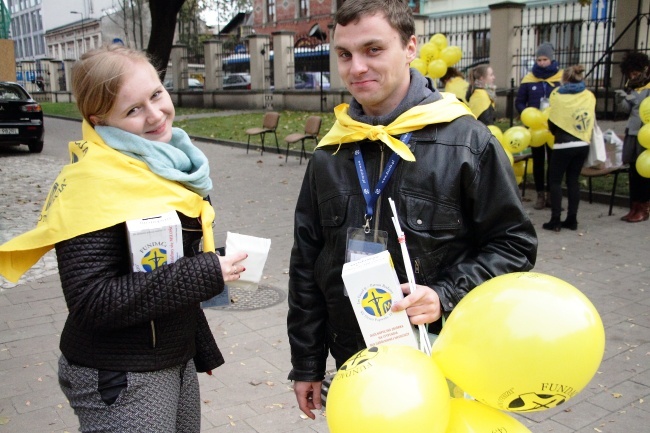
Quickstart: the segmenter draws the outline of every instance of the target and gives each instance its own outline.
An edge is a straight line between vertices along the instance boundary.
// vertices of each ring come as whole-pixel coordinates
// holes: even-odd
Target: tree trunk
[[[148,45],[147,50],[152,62],[158,71],[161,81],[164,80],[173,42],[177,19],[177,15],[185,0],[149,0],[151,19],[151,33]]]

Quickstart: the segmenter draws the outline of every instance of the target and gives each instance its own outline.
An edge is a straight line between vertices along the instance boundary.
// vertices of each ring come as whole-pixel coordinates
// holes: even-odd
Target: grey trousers
[[[141,433],[199,433],[201,420],[199,388],[197,373],[192,359],[186,364],[151,372],[108,372],[71,364],[62,355],[59,360],[59,382],[62,389],[79,420],[81,432]]]

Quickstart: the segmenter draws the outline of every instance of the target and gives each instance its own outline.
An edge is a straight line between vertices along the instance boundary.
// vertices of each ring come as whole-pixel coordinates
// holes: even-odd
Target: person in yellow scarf
[[[650,97],[650,61],[647,54],[633,51],[626,53],[620,65],[621,70],[626,79],[626,90],[617,90],[616,95],[618,106],[624,112],[629,114],[626,126],[623,150],[623,163],[629,165],[629,187],[630,209],[628,213],[621,218],[621,220],[632,223],[647,221],[650,217],[650,179],[640,175],[637,166],[637,159],[646,149],[642,147],[638,140],[639,131],[643,125],[640,113],[640,106],[643,101]]]
[[[549,129],[555,137],[554,149],[549,164],[549,178],[552,209],[551,220],[547,223],[542,224],[544,229],[558,232],[563,228],[577,231],[577,215],[580,198],[580,191],[579,178],[582,168],[589,153],[589,147],[596,119],[595,115],[596,99],[593,93],[586,89],[584,81],[584,65],[574,65],[564,70],[563,74],[562,85],[550,95]],[[568,205],[566,219],[561,222],[562,202],[562,190],[561,183],[565,176],[566,181]]]
[[[175,111],[170,97],[144,54],[117,44],[86,52],[72,69],[72,90],[83,119],[83,138],[69,143],[70,163],[64,167],[50,189],[36,228],[0,246],[0,274],[14,282],[46,252],[55,247],[62,289],[70,312],[60,336],[59,383],[79,419],[81,431],[168,431],[199,432],[201,415],[197,372],[208,372],[225,363],[199,304],[224,291],[224,282],[238,279],[243,267],[238,263],[246,257],[244,251],[221,257],[215,254],[212,227],[214,212],[208,196],[212,188],[207,157],[193,145],[184,131],[172,127]],[[157,266],[149,272],[134,272],[125,221],[152,217],[168,211],[176,211],[182,224],[183,257],[174,262]]]
[[[478,120],[487,125],[493,125],[496,121],[496,114],[495,103],[496,97],[494,85],[495,78],[493,70],[489,65],[479,65],[471,70],[469,76],[469,85],[467,93],[467,98],[469,107]]]
[[[559,68],[555,56],[555,51],[553,45],[547,41],[538,46],[535,53],[535,62],[531,70],[523,78],[520,84],[515,101],[515,106],[518,112],[522,113],[526,107],[533,107],[542,110],[548,107],[550,93],[559,86],[563,71]],[[551,206],[550,201],[548,174],[546,163],[551,160],[552,149],[547,143],[542,146],[532,147],[533,169],[533,175],[537,196],[534,208],[540,210]]]
[[[291,373],[299,408],[310,418],[315,418],[314,410],[321,408],[321,389],[329,353],[339,366],[366,346],[340,274],[346,261],[388,249],[406,297],[393,305],[393,311],[406,311],[413,325],[428,324],[430,332],[440,331],[441,317],[451,312],[464,295],[487,279],[500,274],[531,269],[535,261],[537,244],[534,228],[522,207],[510,162],[499,142],[453,94],[438,92],[433,81],[408,66],[417,56],[414,17],[407,3],[401,0],[358,0],[344,2],[337,12],[331,48],[336,52],[339,74],[353,98],[350,102],[335,107],[336,123],[319,143],[308,165],[296,205],[294,225],[294,243],[290,259],[287,327],[291,349]],[[405,266],[395,228],[389,199],[393,199],[412,263],[417,290],[410,294]]]
[[[454,94],[461,101],[467,103],[467,94],[469,86],[469,82],[465,80],[465,78],[462,73],[453,67],[448,67],[444,76],[440,78],[440,82],[446,92]]]

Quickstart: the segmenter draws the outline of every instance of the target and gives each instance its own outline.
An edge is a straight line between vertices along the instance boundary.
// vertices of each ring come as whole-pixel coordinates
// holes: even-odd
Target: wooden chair
[[[307,155],[305,149],[305,139],[313,139],[316,145],[318,141],[318,137],[322,121],[321,116],[311,116],[307,118],[305,125],[304,133],[292,133],[285,138],[287,145],[285,163],[288,162],[289,146],[300,141],[301,143],[300,159],[299,163],[301,164],[303,157],[307,160]]]
[[[581,175],[588,178],[588,182],[589,194],[588,192],[589,203],[592,203],[592,178],[609,175],[613,175],[614,177],[610,198],[609,209],[609,216],[611,216],[614,202],[618,178],[619,174],[624,173],[629,173],[629,167],[626,165],[618,167],[614,167],[602,169],[592,168],[583,168],[581,171]]]
[[[279,123],[280,113],[276,112],[266,112],[263,118],[263,123],[262,127],[256,127],[247,129],[245,132],[248,136],[247,147],[247,154],[249,149],[250,141],[251,136],[259,135],[261,139],[262,151],[262,155],[265,149],[265,134],[270,133],[274,134],[277,152],[280,153],[276,132]]]

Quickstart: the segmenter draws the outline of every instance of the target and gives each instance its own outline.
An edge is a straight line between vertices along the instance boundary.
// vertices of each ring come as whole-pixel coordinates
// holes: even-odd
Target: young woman
[[[530,72],[523,78],[516,97],[515,106],[519,113],[529,106],[544,110],[548,105],[548,98],[552,91],[560,85],[562,74],[554,57],[554,47],[547,42],[542,44],[537,48],[535,64]],[[532,147],[533,163],[533,174],[537,196],[534,208],[539,210],[550,206],[550,195],[544,193],[548,191],[548,172],[546,172],[546,161],[551,159],[551,148],[547,144],[537,147]]]
[[[622,72],[628,80],[626,84],[629,93],[623,90],[617,90],[616,95],[621,109],[630,114],[626,127],[626,133],[624,141],[623,162],[629,165],[629,179],[630,211],[620,219],[632,223],[646,221],[650,218],[650,179],[642,177],[636,169],[636,161],[641,152],[645,150],[638,142],[638,132],[642,125],[639,113],[639,106],[644,99],[650,96],[650,61],[646,54],[638,52],[630,52],[623,59],[620,65]]]
[[[493,125],[496,121],[495,99],[496,99],[494,84],[495,78],[492,68],[488,65],[480,65],[471,70],[469,76],[469,87],[467,93],[467,99],[469,107],[478,120],[487,125]]]
[[[71,163],[63,168],[52,188],[36,228],[2,246],[3,260],[0,271],[11,280],[16,279],[54,245],[56,250],[61,283],[69,313],[61,335],[59,369],[59,383],[79,419],[81,431],[199,432],[201,415],[197,372],[210,372],[224,362],[199,303],[223,291],[225,281],[236,280],[244,269],[239,262],[247,256],[242,251],[221,257],[215,254],[212,227],[214,212],[208,198],[212,185],[207,158],[191,141],[184,131],[172,127],[175,111],[170,97],[145,54],[114,45],[85,53],[72,69],[73,93],[84,119],[82,127],[83,138],[70,143]],[[147,272],[133,272],[125,221],[155,216],[168,211],[176,211],[182,224],[183,258]]]
[[[549,164],[549,178],[552,214],[551,219],[548,223],[543,224],[543,228],[547,230],[560,231],[562,227],[577,231],[577,214],[580,198],[579,175],[589,152],[589,146],[596,118],[595,113],[596,99],[592,92],[586,89],[584,82],[584,66],[576,65],[568,68],[564,71],[561,86],[550,95],[549,129],[555,137],[554,149]],[[561,210],[562,195],[561,182],[565,175],[568,200],[567,218],[561,222]]]

